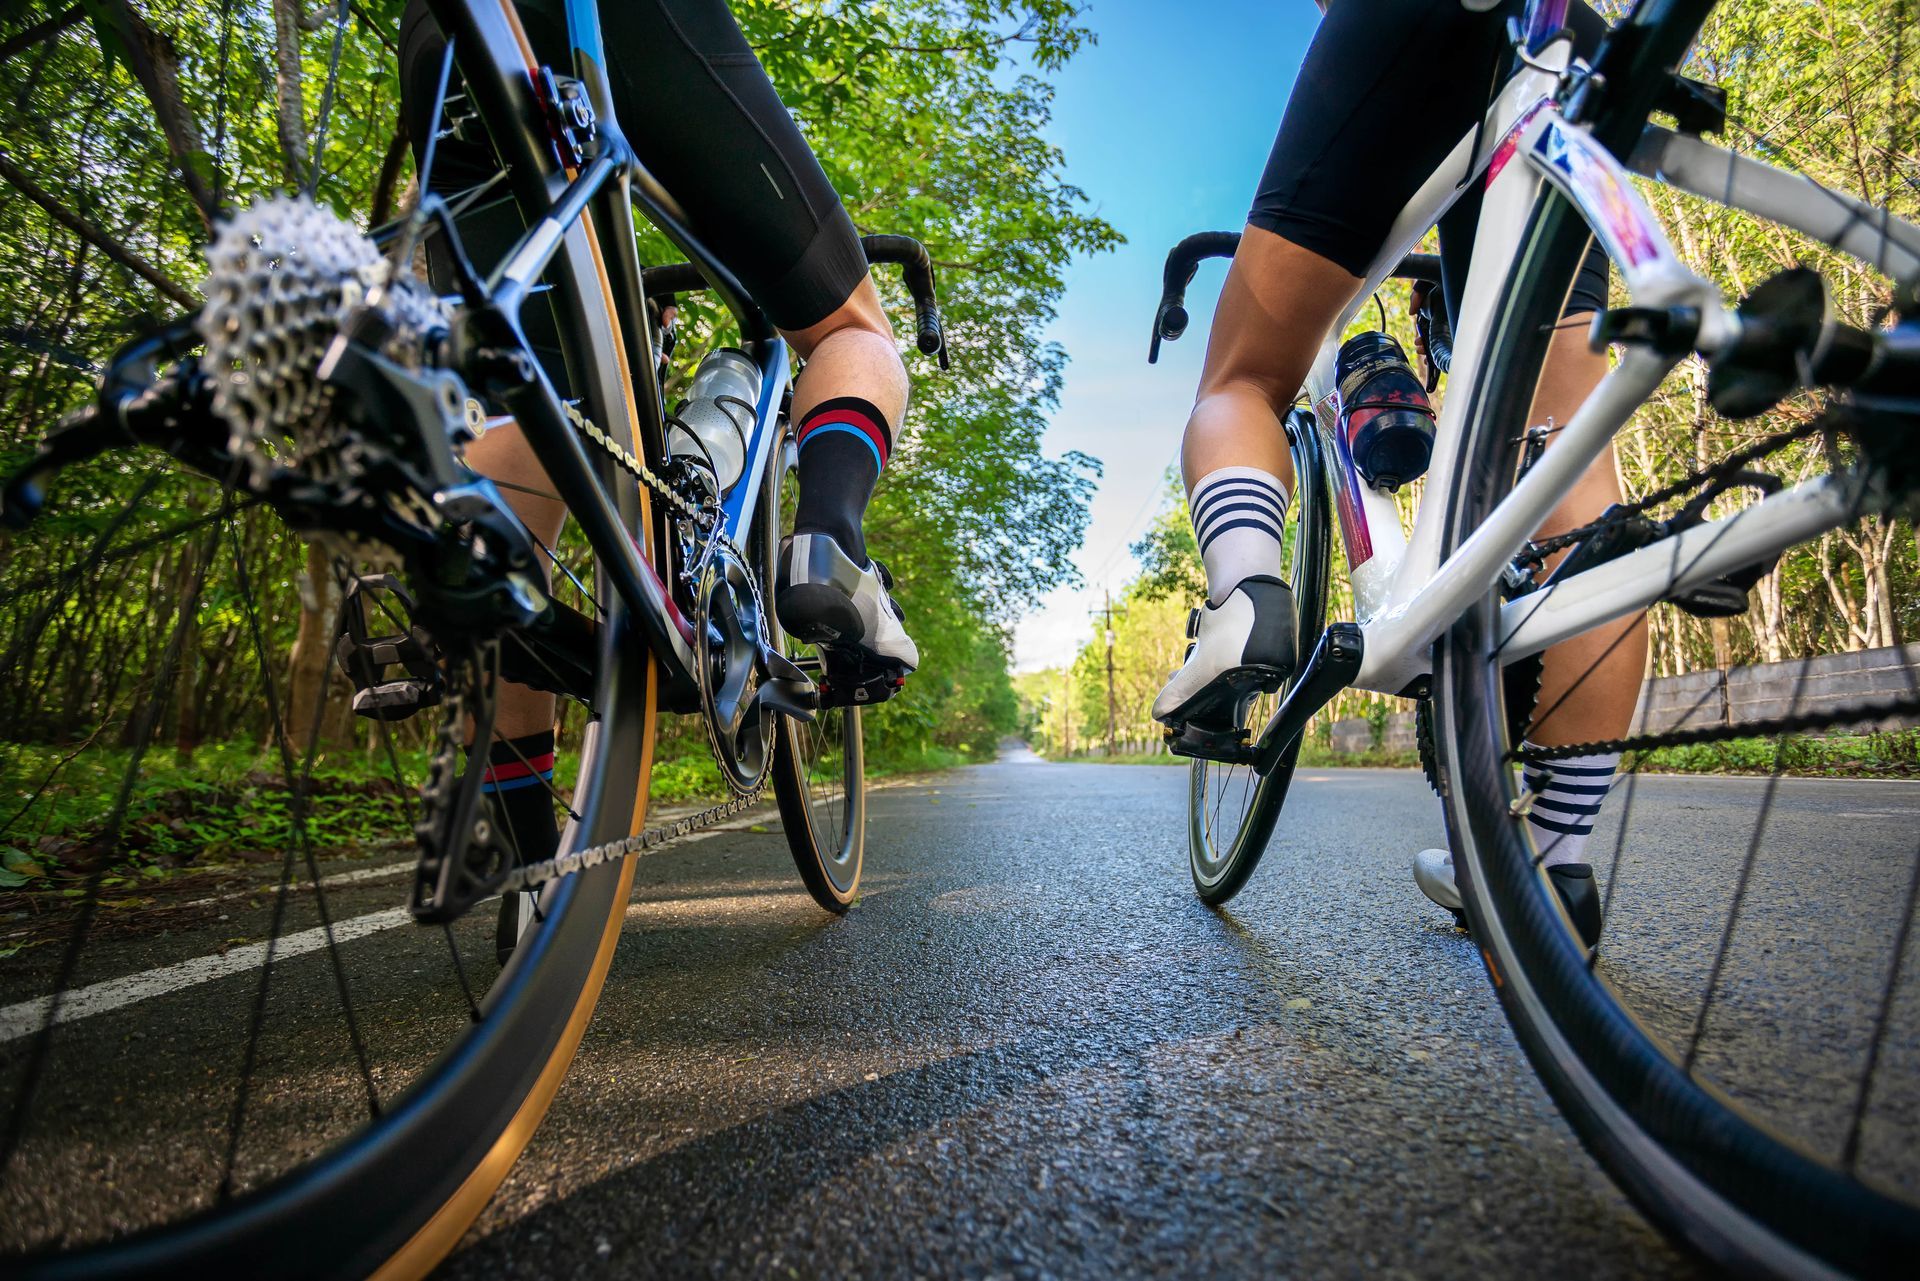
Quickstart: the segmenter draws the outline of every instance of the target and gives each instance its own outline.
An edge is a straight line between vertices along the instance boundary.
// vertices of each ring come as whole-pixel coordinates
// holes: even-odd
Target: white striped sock
[[[1190,513],[1207,576],[1210,604],[1219,605],[1245,577],[1282,574],[1282,533],[1289,496],[1286,487],[1272,474],[1253,467],[1227,467],[1208,473],[1194,486],[1190,496]]]
[[[1527,816],[1538,851],[1547,867],[1583,862],[1584,849],[1602,805],[1614,781],[1619,759],[1618,752],[1579,756],[1523,766],[1526,789],[1536,795]],[[1523,751],[1536,745],[1523,744]]]

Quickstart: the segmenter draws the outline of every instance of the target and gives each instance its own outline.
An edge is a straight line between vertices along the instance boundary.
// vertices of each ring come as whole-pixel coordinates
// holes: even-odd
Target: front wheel
[[[861,710],[857,707],[819,709],[812,723],[781,715],[776,721],[772,781],[788,843],[807,892],[826,910],[843,914],[857,898],[863,861],[865,816],[864,752]],[[797,451],[790,425],[784,422],[766,478],[760,521],[766,600],[773,601],[780,543],[791,533],[796,499]],[[773,610],[767,611],[775,644],[817,683],[825,673],[817,650],[783,633]]]
[[[1273,833],[1297,760],[1301,742],[1295,741],[1273,772],[1261,777],[1248,765],[1196,759],[1191,763],[1189,805],[1189,865],[1196,894],[1210,906],[1220,906],[1237,894],[1255,869]],[[1297,623],[1299,653],[1309,654],[1325,623],[1331,536],[1323,437],[1310,411],[1295,409],[1285,422],[1299,495],[1292,537],[1292,575],[1299,612]],[[1236,719],[1255,740],[1299,678],[1297,671],[1279,693],[1256,696]]]

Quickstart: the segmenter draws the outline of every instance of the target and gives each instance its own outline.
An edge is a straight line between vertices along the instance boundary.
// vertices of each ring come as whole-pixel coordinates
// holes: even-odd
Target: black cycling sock
[[[829,534],[858,565],[867,561],[861,523],[878,477],[891,451],[892,432],[883,414],[870,402],[854,396],[829,399],[809,411],[798,426],[800,495],[795,518],[795,532]]]
[[[551,781],[553,775],[555,738],[551,730],[510,740],[495,740],[489,748],[487,769],[482,786],[497,821],[504,826],[501,843],[524,864],[547,860],[557,852],[559,840]]]

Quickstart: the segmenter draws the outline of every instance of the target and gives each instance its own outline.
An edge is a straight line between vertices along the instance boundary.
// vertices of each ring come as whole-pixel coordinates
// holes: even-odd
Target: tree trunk
[[[276,120],[287,182],[297,188],[304,185],[310,167],[304,114],[301,10],[298,0],[273,0],[272,7],[275,31],[276,93]]]
[[[340,607],[340,595],[328,556],[317,542],[308,544],[305,566],[306,587],[301,591],[298,631],[290,658],[291,671],[286,719],[290,744],[297,757],[306,751],[310,741],[336,741],[338,717],[329,717],[329,705],[339,701],[339,691],[332,688],[333,669],[330,661],[334,627]]]
[[[148,98],[163,133],[169,155],[180,174],[180,181],[194,202],[204,226],[211,232],[216,211],[210,176],[212,161],[199,135],[197,123],[180,92],[178,53],[171,40],[155,31],[128,0],[109,0],[107,12],[123,44],[131,71]]]

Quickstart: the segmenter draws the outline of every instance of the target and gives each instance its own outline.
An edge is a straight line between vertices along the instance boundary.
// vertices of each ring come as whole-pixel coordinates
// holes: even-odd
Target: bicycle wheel
[[[128,493],[128,453],[63,475],[47,517],[12,539],[0,570],[0,624],[8,640],[6,783],[32,774],[37,865],[10,856],[0,982],[0,1179],[10,1211],[0,1226],[1,1269],[23,1276],[422,1276],[454,1245],[505,1176],[553,1098],[586,1026],[620,934],[632,876],[630,859],[550,884],[510,963],[484,991],[494,946],[491,913],[476,909],[446,927],[412,927],[400,902],[413,869],[425,718],[330,730],[325,667],[284,696],[283,645],[301,611],[293,582],[305,563],[322,598],[339,558],[309,550],[266,510],[203,478],[158,468]],[[574,774],[563,850],[620,839],[645,815],[658,675],[591,565],[562,546],[549,549],[562,595],[599,617],[599,655],[584,721],[562,733],[563,775]],[[558,182],[510,5],[480,0],[460,38],[459,71],[522,207],[542,207]],[[619,436],[625,364],[591,226],[574,229],[549,269],[565,360],[583,409]],[[80,660],[63,621],[86,614],[122,641],[128,679]],[[648,529],[646,496],[607,465],[601,479],[634,529]],[[114,594],[125,582],[163,584],[142,613]],[[480,674],[470,709],[483,724],[498,675]],[[249,764],[262,740],[281,764],[272,775]],[[207,645],[230,632],[240,648],[231,664]],[[212,742],[216,712],[238,741]]]
[[[1301,745],[1296,740],[1273,772],[1261,777],[1250,766],[1195,759],[1191,764],[1189,799],[1189,866],[1195,890],[1202,901],[1214,907],[1228,902],[1250,877],[1269,841],[1288,790]],[[1295,519],[1292,578],[1299,610],[1298,641],[1302,664],[1325,626],[1331,535],[1322,438],[1311,413],[1296,409],[1285,422],[1299,492]],[[1236,718],[1256,737],[1296,681],[1290,678],[1279,694],[1259,695]]]
[[[1585,1145],[1654,1221],[1716,1263],[1743,1274],[1909,1276],[1920,1249],[1920,1174],[1914,1167],[1913,1055],[1916,1044],[1907,943],[1920,876],[1911,837],[1920,809],[1910,783],[1878,783],[1878,819],[1841,800],[1846,784],[1786,777],[1798,740],[1779,734],[1767,740],[1768,776],[1750,783],[1652,776],[1662,735],[1629,737],[1627,777],[1603,812],[1589,858],[1605,884],[1606,938],[1597,949],[1583,946],[1547,877],[1524,812],[1532,800],[1516,767],[1529,734],[1559,706],[1535,706],[1536,681],[1510,683],[1496,591],[1461,619],[1439,646],[1433,692],[1435,737],[1455,868],[1473,938],[1520,1043]],[[1514,485],[1543,363],[1590,230],[1570,205],[1548,193],[1537,202],[1495,306],[1489,346],[1475,383],[1450,390],[1471,406],[1462,475],[1475,479],[1449,498],[1442,552],[1460,547]],[[1864,465],[1852,448],[1838,441],[1794,455],[1799,474]],[[1732,455],[1755,438],[1715,422],[1697,437]],[[1845,699],[1802,727],[1833,735],[1855,726]],[[1647,114],[1644,101],[1629,120],[1616,108],[1595,130],[1632,138]],[[1815,709],[1803,678],[1783,700],[1790,714]],[[1697,743],[1736,742],[1744,731],[1735,724],[1692,735]],[[1668,67],[1693,32],[1662,33]],[[1865,876],[1854,861],[1863,853],[1885,876]]]
[[[858,707],[820,709],[812,723],[782,716],[777,723],[772,780],[786,838],[807,891],[826,910],[843,914],[857,897],[863,862],[865,813],[864,760],[861,711]],[[790,424],[784,423],[768,468],[756,531],[765,569],[764,591],[771,602],[780,543],[791,533],[797,496],[797,450]],[[822,680],[825,671],[817,651],[782,632],[773,611],[769,611],[777,645],[815,680]]]

